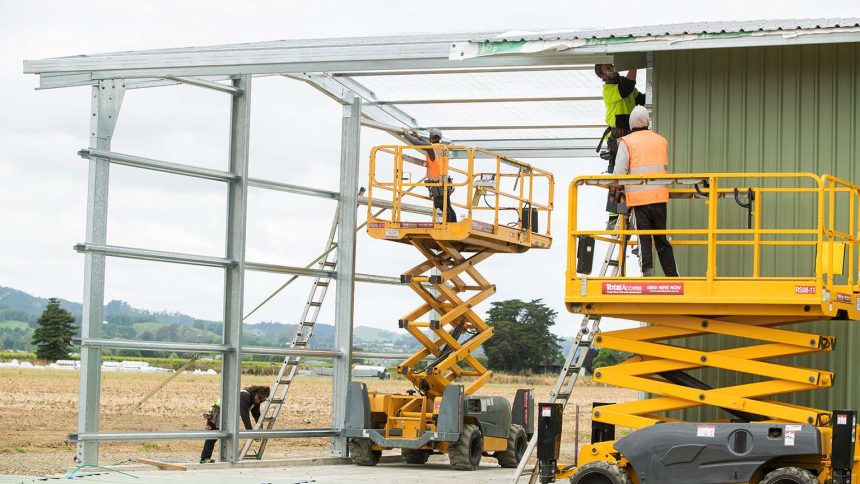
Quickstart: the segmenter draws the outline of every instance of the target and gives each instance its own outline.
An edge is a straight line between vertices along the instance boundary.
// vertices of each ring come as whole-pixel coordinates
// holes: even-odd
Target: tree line
[[[551,332],[551,328],[556,322],[557,312],[545,305],[541,299],[526,301],[513,299],[492,303],[485,322],[494,329],[494,336],[486,341],[483,346],[487,365],[491,370],[512,373],[539,373],[557,370],[564,360],[561,350],[561,339]],[[48,360],[67,359],[72,346],[71,341],[78,331],[74,315],[62,308],[58,299],[51,298],[42,314],[35,322],[36,327],[31,342],[39,359]],[[191,336],[187,333],[206,329],[203,322],[195,323],[193,327],[175,324],[162,326],[153,331],[147,330],[140,335],[140,339],[147,341],[164,341]],[[600,352],[587,368],[589,372],[595,367],[609,366],[629,358],[628,354],[608,350]],[[137,336],[129,324],[133,319],[124,324],[112,325],[114,331],[106,331],[108,337],[133,338]],[[134,350],[129,356],[142,356],[140,352]]]

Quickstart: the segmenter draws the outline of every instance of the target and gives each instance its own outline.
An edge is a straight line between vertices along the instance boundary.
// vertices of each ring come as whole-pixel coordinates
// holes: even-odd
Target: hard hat
[[[644,106],[636,105],[629,116],[629,124],[631,128],[644,128],[649,126],[649,114],[647,109]]]
[[[436,128],[431,128],[429,131],[429,136],[432,137],[436,136],[440,138],[441,140],[442,136],[442,131]]]

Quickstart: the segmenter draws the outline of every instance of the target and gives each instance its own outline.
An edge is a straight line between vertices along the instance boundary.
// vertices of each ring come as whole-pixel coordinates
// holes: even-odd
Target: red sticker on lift
[[[806,285],[799,285],[795,287],[795,294],[800,295],[816,295],[816,286]]]
[[[383,228],[385,227],[385,223],[375,222],[371,222],[367,224],[369,228]]]
[[[850,303],[851,301],[851,295],[843,293],[837,292],[836,297],[836,301],[842,303]]]
[[[697,437],[701,437],[714,438],[715,434],[716,427],[713,425],[697,425]]]
[[[674,282],[604,282],[602,285],[602,294],[646,295],[684,295],[684,283]]]

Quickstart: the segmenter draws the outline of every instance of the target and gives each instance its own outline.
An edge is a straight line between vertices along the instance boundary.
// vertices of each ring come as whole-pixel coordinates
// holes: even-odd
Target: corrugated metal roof
[[[531,41],[595,39],[600,38],[634,38],[687,35],[767,32],[840,28],[853,28],[860,27],[860,17],[849,18],[799,19],[758,20],[743,21],[683,23],[609,29],[564,30],[537,32],[514,31],[502,33],[491,37],[483,36],[471,39],[475,42]]]

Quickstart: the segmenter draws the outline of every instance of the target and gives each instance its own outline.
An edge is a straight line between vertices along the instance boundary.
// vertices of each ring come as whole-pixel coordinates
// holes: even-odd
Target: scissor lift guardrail
[[[551,215],[553,204],[553,181],[552,174],[516,160],[483,149],[460,146],[445,146],[448,152],[465,152],[463,159],[450,159],[449,170],[450,181],[427,182],[423,177],[423,160],[408,154],[409,150],[419,150],[432,147],[390,145],[373,147],[370,157],[371,178],[368,193],[369,234],[373,237],[409,243],[409,239],[426,238],[452,242],[462,251],[524,252],[530,248],[548,248],[551,241]],[[433,217],[411,220],[406,219],[402,206],[407,201],[413,204],[432,206],[430,197],[419,192],[415,187],[439,187],[444,193],[453,188],[452,207],[448,207],[447,196],[438,219]],[[375,199],[390,202],[393,208],[385,218],[372,217],[372,211]],[[454,209],[462,217],[456,222],[446,222],[447,211]],[[542,230],[530,230],[531,220],[537,220]],[[383,168],[383,155],[391,166]],[[380,175],[383,170],[388,173],[384,179]],[[415,171],[407,171],[410,165]]]

